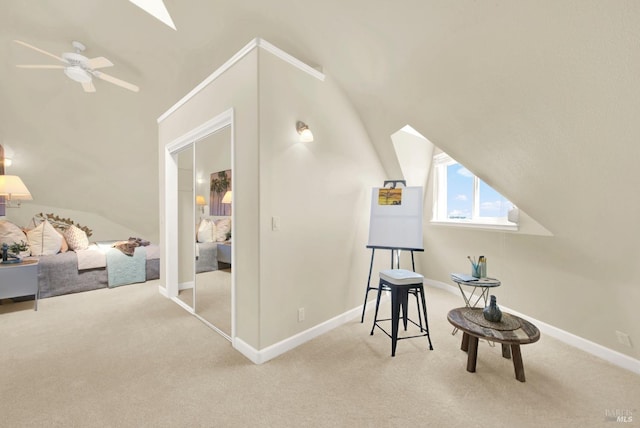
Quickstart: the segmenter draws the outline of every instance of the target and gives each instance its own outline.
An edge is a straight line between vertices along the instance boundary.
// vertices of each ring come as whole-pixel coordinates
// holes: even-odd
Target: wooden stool
[[[429,343],[429,349],[433,351],[428,328],[427,313],[423,285],[424,276],[412,271],[401,269],[390,269],[379,272],[380,277],[373,325],[370,334],[373,335],[376,326],[391,338],[392,342],[392,357],[395,355],[397,340],[426,336]],[[391,293],[391,319],[378,319],[378,313],[381,296],[383,290],[389,290]],[[400,308],[402,308],[404,329],[407,330],[407,323],[410,322],[420,328],[421,334],[405,337],[398,337],[398,327],[400,315]],[[418,308],[419,324],[408,318],[407,310],[408,308],[408,295],[413,293],[416,297]],[[379,321],[388,321],[390,320],[392,324],[392,332],[390,334],[379,325]],[[422,326],[422,316],[426,325]]]

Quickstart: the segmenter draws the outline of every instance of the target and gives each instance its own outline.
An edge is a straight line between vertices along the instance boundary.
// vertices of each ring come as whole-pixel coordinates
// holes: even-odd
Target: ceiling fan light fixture
[[[69,65],[76,66],[86,66],[88,61],[87,57],[84,56],[79,53],[67,52],[69,53],[64,53],[62,54],[62,58],[67,61]]]
[[[90,74],[79,66],[68,66],[70,67],[65,67],[64,72],[68,77],[77,82],[82,83],[86,83],[91,82],[92,79]]]
[[[86,48],[82,43],[75,41],[71,43],[76,51],[63,53],[60,57],[24,42],[15,39],[14,42],[23,46],[41,53],[61,61],[64,65],[18,65],[19,68],[42,69],[63,69],[66,76],[76,82],[81,83],[85,92],[95,92],[96,88],[93,84],[93,77],[100,79],[134,92],[138,92],[140,87],[97,70],[103,68],[110,67],[114,65],[111,61],[103,57],[88,58],[81,54]]]

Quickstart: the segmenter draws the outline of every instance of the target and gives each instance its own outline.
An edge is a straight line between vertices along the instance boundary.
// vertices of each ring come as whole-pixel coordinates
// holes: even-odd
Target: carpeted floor
[[[254,365],[231,347],[228,341],[174,303],[158,294],[157,281],[40,300],[39,311],[32,311],[32,302],[0,305],[0,427],[475,427],[618,427],[609,417],[616,411],[631,413],[633,421],[620,426],[640,426],[640,377],[543,335],[540,342],[522,347],[527,382],[521,383],[514,378],[512,362],[501,357],[500,349],[481,341],[476,374],[466,372],[466,355],[460,349],[460,334],[453,336],[445,313],[461,304],[460,297],[439,289],[426,289],[434,351],[428,351],[425,338],[400,341],[395,359],[390,357],[390,340],[383,334],[369,335],[372,313],[360,324],[358,318],[263,365]]]

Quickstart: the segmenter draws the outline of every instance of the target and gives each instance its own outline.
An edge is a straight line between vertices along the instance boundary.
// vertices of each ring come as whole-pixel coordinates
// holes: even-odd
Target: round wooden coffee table
[[[502,355],[506,358],[512,357],[516,379],[525,383],[525,377],[520,345],[533,343],[539,340],[540,333],[537,327],[531,323],[519,317],[503,312],[503,318],[501,322],[497,323],[486,321],[482,314],[482,308],[465,308],[452,309],[447,316],[448,321],[455,327],[463,332],[461,349],[468,353],[467,364],[467,371],[475,373],[477,357],[478,339],[484,339],[502,344]]]

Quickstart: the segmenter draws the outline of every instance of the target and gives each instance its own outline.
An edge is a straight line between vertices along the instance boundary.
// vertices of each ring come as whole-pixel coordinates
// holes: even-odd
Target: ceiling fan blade
[[[90,82],[82,82],[82,85],[85,92],[87,92],[91,93],[96,92],[95,86],[93,85],[92,81],[88,81]]]
[[[98,71],[92,73],[97,77],[101,79],[109,82],[134,92],[139,92],[139,87],[130,83]]]
[[[64,69],[65,67],[66,66],[58,65],[17,65],[15,66],[19,68],[32,69]]]
[[[95,69],[110,67],[114,65],[111,61],[104,57],[95,57],[97,58],[92,58],[87,61],[88,68]]]
[[[56,59],[68,65],[68,61],[58,56],[41,49],[22,41],[18,40],[14,40],[15,43],[19,44],[51,57]]]

